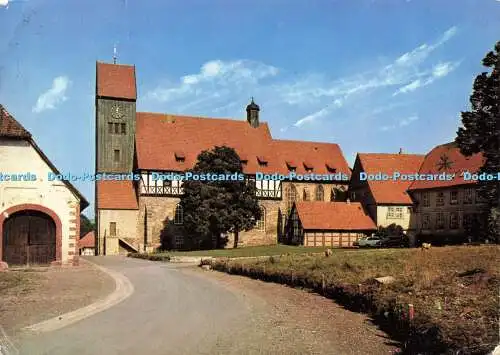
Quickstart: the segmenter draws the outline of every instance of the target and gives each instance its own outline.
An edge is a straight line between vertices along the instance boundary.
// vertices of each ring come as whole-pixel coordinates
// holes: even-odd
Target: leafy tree
[[[83,214],[81,214],[80,217],[80,236],[83,236],[89,232],[95,230],[95,224],[87,217]]]
[[[210,245],[213,237],[217,240],[216,247],[221,247],[221,234],[228,233],[234,233],[234,248],[238,247],[239,231],[248,231],[254,227],[257,219],[261,218],[261,211],[256,197],[254,184],[250,184],[243,180],[225,180],[205,181],[191,179],[183,182],[184,193],[180,203],[183,209],[184,217],[184,226],[190,238],[191,245],[197,247]],[[198,160],[194,168],[189,171],[196,175],[211,174],[237,176],[243,176],[243,171],[241,161],[234,149],[227,147],[216,147],[212,150],[204,151],[198,156]]]
[[[483,72],[476,77],[473,87],[473,92],[470,98],[471,106],[471,111],[462,112],[462,122],[463,126],[458,129],[457,136],[455,140],[463,154],[467,156],[481,152],[485,158],[485,162],[478,173],[497,174],[500,170],[500,41],[495,44],[494,51],[489,51],[481,63],[492,72]],[[496,225],[496,231],[500,230],[500,219],[494,208],[500,208],[500,181],[479,181],[478,193],[490,204],[490,222],[493,218]],[[493,236],[496,240],[499,236]]]
[[[402,226],[395,224],[397,223],[392,223],[392,224],[386,227],[379,226],[378,229],[377,234],[381,236],[402,236],[404,231],[403,227]]]

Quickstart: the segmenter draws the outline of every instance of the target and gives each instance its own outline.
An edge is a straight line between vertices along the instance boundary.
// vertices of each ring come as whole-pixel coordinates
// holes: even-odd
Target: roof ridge
[[[384,155],[391,156],[389,155],[400,156],[418,156],[423,157],[427,154],[411,153],[388,153],[384,152],[380,153],[361,153],[359,152],[356,154],[361,155]]]
[[[194,119],[204,119],[217,120],[230,121],[246,123],[248,122],[246,120],[230,118],[231,117],[217,117],[203,116],[193,115],[181,114],[165,113],[153,112],[149,112],[139,111],[141,112],[137,112],[137,114],[160,115],[158,116],[173,116],[181,118]],[[266,124],[267,126],[267,121],[260,121],[259,125],[260,124]]]
[[[301,140],[283,139],[273,139],[273,141],[279,142],[302,143],[321,144],[335,145],[339,146],[339,144],[334,142],[327,142],[313,141]]]

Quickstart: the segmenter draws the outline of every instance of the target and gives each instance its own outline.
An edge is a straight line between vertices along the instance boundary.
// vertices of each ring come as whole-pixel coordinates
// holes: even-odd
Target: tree
[[[483,72],[477,76],[473,85],[473,92],[470,98],[471,106],[471,111],[462,112],[462,122],[463,126],[458,129],[455,141],[458,145],[462,154],[469,156],[482,152],[486,161],[478,173],[497,174],[500,170],[500,41],[495,44],[494,51],[488,52],[481,63],[486,67],[491,69],[491,73]],[[492,230],[500,231],[500,219],[495,209],[500,207],[500,181],[486,180],[478,182],[478,194],[488,202],[490,207],[489,220],[495,219],[497,227]],[[493,235],[494,239],[498,239],[498,235]]]
[[[87,217],[83,214],[81,214],[80,217],[80,236],[84,236],[85,235],[89,232],[95,230],[95,224]]]
[[[244,177],[241,160],[233,148],[225,147],[216,147],[212,150],[204,151],[198,156],[198,160],[194,168],[189,171],[194,176],[216,176],[220,179],[195,180],[190,179],[183,182],[184,195],[182,196],[180,204],[183,208],[184,218],[184,227],[189,236],[191,245],[197,247],[211,245],[212,238],[216,238],[216,248],[221,247],[221,233],[234,233],[234,248],[238,248],[239,232],[251,230],[261,216],[261,212],[255,192],[255,185],[240,178]]]

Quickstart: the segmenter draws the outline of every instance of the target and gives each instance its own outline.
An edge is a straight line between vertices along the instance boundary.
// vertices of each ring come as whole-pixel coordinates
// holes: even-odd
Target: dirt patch
[[[373,325],[366,315],[348,311],[330,300],[313,293],[284,286],[227,274],[215,271],[204,271],[197,269],[186,271],[219,283],[241,296],[252,309],[252,318],[245,327],[235,327],[235,332],[221,338],[213,351],[220,354],[258,353],[263,354],[390,354],[398,351],[398,345],[389,339],[386,334]]]
[[[21,328],[88,305],[110,294],[115,288],[114,279],[88,263],[82,262],[80,266],[64,268],[38,268],[11,270],[0,274],[0,323],[9,334],[13,335],[18,332]]]

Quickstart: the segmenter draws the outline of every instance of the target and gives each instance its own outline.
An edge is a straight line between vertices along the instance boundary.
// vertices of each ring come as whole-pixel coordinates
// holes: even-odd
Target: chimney
[[[398,155],[399,154],[403,154],[403,148],[401,148],[400,147]]]
[[[258,105],[256,104],[255,103],[253,98],[252,96],[251,103],[246,107],[247,115],[247,120],[250,125],[254,128],[257,128],[259,125],[259,113],[260,109]]]

